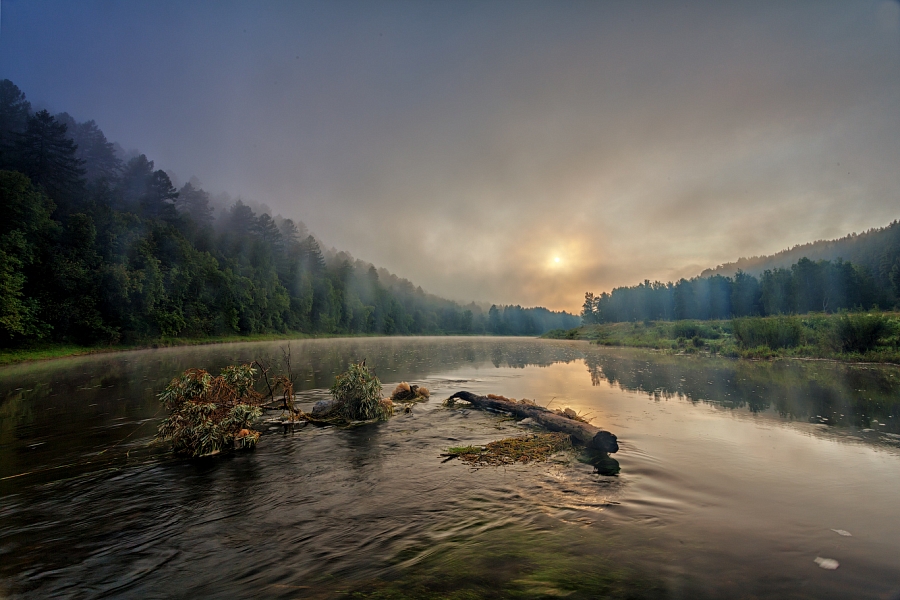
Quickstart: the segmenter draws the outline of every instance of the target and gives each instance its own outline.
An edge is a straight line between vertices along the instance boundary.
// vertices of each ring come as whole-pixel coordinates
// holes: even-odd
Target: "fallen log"
[[[507,412],[521,418],[529,418],[548,429],[569,434],[591,449],[613,454],[618,451],[617,437],[613,434],[600,428],[570,417],[558,414],[546,408],[529,403],[513,401],[496,397],[479,396],[466,391],[458,391],[447,400],[451,403],[456,399],[466,401],[476,408]]]

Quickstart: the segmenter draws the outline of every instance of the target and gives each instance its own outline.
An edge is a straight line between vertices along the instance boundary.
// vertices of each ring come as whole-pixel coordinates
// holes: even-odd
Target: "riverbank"
[[[298,332],[280,333],[242,334],[189,338],[160,338],[132,344],[85,346],[70,344],[50,344],[36,345],[25,348],[0,348],[0,366],[29,362],[96,354],[102,354],[145,349],[251,342],[289,340],[347,338],[400,337],[421,337],[417,336],[390,335],[367,333],[352,333],[330,334],[325,333],[309,334]],[[451,333],[449,334],[431,334],[425,337],[441,337],[448,336],[477,337],[486,335],[482,333],[474,334]]]
[[[657,349],[671,353],[720,355],[730,357],[758,359],[789,357],[830,359],[851,362],[900,363],[900,313],[877,312],[873,313],[815,314],[798,316],[750,317],[727,320],[694,321],[690,320],[591,324],[568,330],[554,330],[544,334],[543,338],[583,340],[600,345]]]
[[[96,346],[83,346],[71,344],[55,344],[37,345],[27,348],[0,349],[0,366],[25,362],[47,360],[85,355],[108,353],[155,348],[266,341],[342,337],[375,337],[370,334],[347,334],[343,335],[323,334],[308,334],[292,332],[290,333],[275,333],[217,336],[189,338],[160,338],[139,343]]]

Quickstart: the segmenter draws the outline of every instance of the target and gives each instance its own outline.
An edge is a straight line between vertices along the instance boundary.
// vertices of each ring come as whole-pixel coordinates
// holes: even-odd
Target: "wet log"
[[[550,430],[569,434],[592,449],[608,453],[614,453],[618,451],[617,437],[613,434],[600,428],[572,418],[558,414],[546,408],[536,405],[477,395],[466,391],[458,391],[449,398],[448,402],[458,399],[470,403],[473,407],[510,413],[520,418],[528,418]]]

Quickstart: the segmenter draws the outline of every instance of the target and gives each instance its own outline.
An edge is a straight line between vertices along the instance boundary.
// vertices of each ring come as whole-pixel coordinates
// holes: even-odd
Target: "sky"
[[[79,121],[94,119],[110,140],[139,151],[184,182],[196,176],[205,189],[269,205],[275,213],[301,220],[325,243],[405,277],[432,293],[459,300],[579,310],[585,291],[600,292],[643,281],[688,278],[724,262],[886,225],[900,216],[900,4],[895,0],[780,2],[385,1],[298,2],[0,0],[0,76],[16,83],[36,107],[68,112]]]

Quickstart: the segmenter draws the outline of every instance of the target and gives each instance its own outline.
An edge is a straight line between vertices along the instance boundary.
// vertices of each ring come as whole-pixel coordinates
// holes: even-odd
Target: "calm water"
[[[328,386],[349,361],[367,358],[389,390],[399,380],[423,383],[433,390],[431,401],[385,423],[348,430],[310,427],[285,435],[280,428],[268,429],[255,452],[195,461],[179,461],[149,443],[162,415],[155,395],[182,369],[199,366],[210,370],[259,357],[276,363],[286,342],[152,350],[0,368],[0,597],[68,598],[425,597],[819,598],[899,598],[900,590],[900,369],[807,361],[745,362],[593,347],[577,342],[492,338],[302,340],[289,345],[303,403],[326,397]],[[475,469],[439,457],[449,446],[481,444],[523,431],[515,422],[477,411],[442,407],[441,400],[459,389],[531,398],[554,407],[571,407],[619,435],[621,473],[606,477],[568,455],[538,465]],[[838,570],[819,568],[816,557],[838,560]]]

